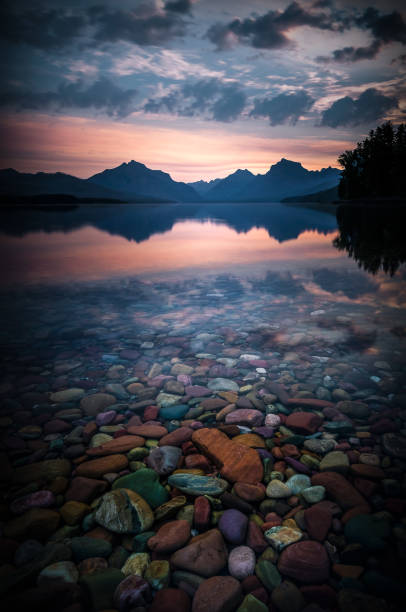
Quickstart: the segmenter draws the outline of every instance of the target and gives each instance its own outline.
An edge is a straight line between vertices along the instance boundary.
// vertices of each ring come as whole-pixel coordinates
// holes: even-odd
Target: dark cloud
[[[181,13],[186,13],[190,11],[193,5],[193,0],[175,0],[171,1],[167,1],[164,6],[166,11],[171,11]]]
[[[305,90],[289,93],[284,93],[272,98],[254,99],[254,108],[250,114],[254,117],[268,117],[270,125],[277,125],[286,123],[295,124],[301,115],[311,108],[315,101]]]
[[[41,49],[53,50],[60,49],[80,40],[84,44],[124,41],[145,45],[160,45],[184,34],[185,26],[183,14],[188,12],[193,4],[192,0],[168,1],[161,10],[153,4],[140,4],[132,10],[116,8],[112,8],[102,5],[73,9],[61,7],[55,8],[16,8],[9,4],[0,9],[0,37],[8,43],[25,44]]]
[[[236,120],[245,108],[246,100],[245,94],[239,85],[234,82],[227,83],[215,78],[189,82],[162,97],[150,99],[144,106],[145,112],[157,113],[165,111],[188,117],[200,116],[218,121],[227,122]]]
[[[114,118],[124,118],[134,111],[134,100],[137,94],[137,90],[131,89],[125,90],[120,88],[107,78],[102,77],[87,87],[83,82],[67,83],[61,84],[56,92],[32,92],[20,89],[0,94],[0,106],[12,108],[18,110],[50,110],[59,111],[69,109],[91,109],[102,112]]]
[[[318,62],[325,63],[335,62],[344,63],[350,63],[366,59],[372,59],[376,57],[382,47],[382,43],[375,39],[369,46],[361,47],[356,47],[350,46],[333,51],[332,55],[331,57],[325,56],[320,56],[316,58]]]
[[[342,28],[342,24],[335,23],[331,16],[323,12],[312,13],[303,8],[298,2],[293,2],[283,11],[270,11],[263,15],[247,18],[243,20],[236,18],[227,24],[216,23],[210,27],[206,34],[209,40],[215,44],[219,50],[229,48],[235,43],[248,44],[257,48],[281,48],[290,44],[290,40],[286,34],[292,29],[302,26],[309,26],[320,29],[331,30],[338,30]]]
[[[332,62],[354,62],[366,59],[374,59],[377,55],[383,46],[392,42],[398,42],[402,44],[406,44],[406,24],[401,14],[396,11],[386,15],[380,14],[377,9],[370,7],[365,10],[363,14],[354,18],[353,23],[361,29],[369,30],[374,38],[369,46],[355,48],[351,46],[335,50],[330,57],[321,56],[316,59],[322,63]]]
[[[57,9],[37,8],[29,9],[19,13],[4,5],[0,10],[0,38],[10,43],[20,44],[24,43],[40,49],[50,50],[62,47],[72,42],[85,27],[87,23],[87,17],[83,14],[73,14],[70,10],[61,8]]]
[[[348,96],[336,100],[322,115],[321,125],[336,128],[342,126],[352,126],[373,123],[383,118],[388,111],[398,107],[398,98],[385,95],[375,88],[369,88],[362,93],[359,97],[354,99]]]

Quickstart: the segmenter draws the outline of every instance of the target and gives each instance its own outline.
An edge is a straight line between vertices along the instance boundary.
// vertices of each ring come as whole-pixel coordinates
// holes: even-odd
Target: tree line
[[[340,199],[385,198],[393,198],[406,197],[406,124],[402,123],[396,128],[388,121],[370,132],[368,137],[357,145],[355,149],[345,151],[338,159],[339,164],[343,167],[342,177],[339,185],[338,192]]]

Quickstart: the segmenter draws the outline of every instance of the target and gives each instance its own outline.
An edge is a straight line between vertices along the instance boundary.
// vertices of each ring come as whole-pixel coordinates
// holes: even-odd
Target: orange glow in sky
[[[253,264],[263,264],[268,267],[277,262],[280,269],[284,262],[294,262],[295,269],[300,261],[341,259],[343,256],[331,246],[335,231],[325,236],[314,231],[305,231],[298,238],[281,243],[270,237],[265,229],[252,229],[245,234],[239,234],[225,225],[206,222],[185,221],[175,224],[171,231],[155,235],[141,243],[130,242],[120,236],[112,236],[92,227],[86,227],[67,234],[61,232],[29,234],[23,238],[5,237],[1,240],[0,255],[4,263],[4,269],[12,280],[28,282],[66,280],[72,278],[78,280],[102,279],[114,275],[148,274],[197,268],[212,271],[224,268],[242,269]]]
[[[282,157],[301,162],[306,169],[315,170],[329,165],[337,167],[337,156],[346,149],[351,148],[353,143],[345,140],[325,140],[317,138],[270,138],[265,134],[261,136],[226,129],[220,124],[213,129],[213,125],[197,120],[193,132],[180,125],[168,123],[168,128],[153,122],[141,125],[80,117],[43,115],[31,116],[20,113],[4,117],[0,123],[0,167],[11,167],[22,172],[64,172],[84,179],[107,168],[112,168],[133,159],[146,165],[152,169],[169,172],[174,180],[189,182],[202,179],[207,180],[224,177],[240,168],[246,168],[255,173],[264,173]]]

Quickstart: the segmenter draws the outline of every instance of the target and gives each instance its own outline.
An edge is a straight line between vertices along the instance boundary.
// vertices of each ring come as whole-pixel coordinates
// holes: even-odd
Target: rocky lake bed
[[[5,610],[72,612],[321,612],[396,612],[404,609],[406,541],[406,464],[405,317],[402,309],[354,300],[330,301],[326,293],[308,295],[288,274],[282,291],[259,280],[215,274],[211,278],[149,283],[135,279],[10,290],[2,303],[1,416],[1,596]]]

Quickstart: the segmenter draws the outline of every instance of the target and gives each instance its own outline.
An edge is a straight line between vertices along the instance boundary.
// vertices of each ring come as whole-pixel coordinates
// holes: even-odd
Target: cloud
[[[144,106],[144,111],[151,113],[168,112],[187,117],[201,116],[205,118],[223,122],[230,122],[235,120],[240,116],[246,105],[246,96],[238,83],[232,82],[224,82],[216,78],[212,78],[191,82],[187,82],[183,85],[174,89],[167,94],[158,98],[151,98]]]
[[[383,118],[387,112],[398,107],[398,98],[385,95],[375,88],[369,88],[362,93],[359,97],[354,99],[348,96],[336,100],[328,109],[323,112],[322,117],[321,125],[336,128],[340,126],[353,126],[372,123],[377,121]]]
[[[167,3],[161,8],[154,4],[141,3],[132,10],[112,8],[102,5],[73,9],[61,7],[48,9],[40,7],[16,9],[9,4],[0,9],[0,37],[9,43],[29,45],[44,50],[62,49],[69,45],[79,41],[84,45],[93,45],[99,43],[125,41],[142,45],[161,45],[185,33],[185,21],[182,15],[188,12],[193,4],[192,0],[180,0]]]
[[[325,56],[320,56],[316,58],[318,62],[325,63],[335,62],[340,63],[351,63],[366,59],[372,59],[376,57],[382,47],[382,43],[378,40],[374,40],[369,46],[361,47],[357,47],[350,46],[340,49],[334,50],[331,57]]]
[[[250,45],[257,48],[264,48],[271,49],[285,47],[292,43],[286,34],[292,29],[302,26],[309,26],[320,29],[329,30],[339,30],[342,26],[334,22],[330,15],[324,12],[309,12],[296,1],[290,4],[284,11],[270,11],[263,15],[242,19],[236,18],[227,24],[216,23],[209,28],[206,34],[210,41],[216,45],[218,50],[223,50],[231,47],[238,43]]]
[[[273,98],[254,99],[254,107],[250,114],[252,117],[268,117],[270,125],[276,125],[288,123],[294,124],[298,121],[299,117],[310,109],[315,101],[304,89],[299,91],[290,93],[283,93]]]
[[[378,54],[382,47],[392,42],[398,42],[402,44],[406,44],[406,24],[401,14],[396,11],[386,15],[380,14],[376,8],[368,7],[362,15],[354,18],[353,24],[362,29],[369,30],[374,37],[369,46],[355,48],[351,46],[333,51],[332,57],[320,56],[316,60],[323,63],[334,62],[344,62],[348,63],[368,59],[374,59]]]
[[[83,81],[61,84],[56,92],[32,92],[20,89],[4,93],[0,96],[0,106],[21,110],[27,109],[36,110],[42,110],[47,109],[57,111],[68,109],[92,109],[97,110],[115,118],[124,118],[134,111],[134,100],[137,94],[137,90],[131,89],[123,90],[105,77],[101,77],[87,87]]]
[[[20,44],[24,43],[43,50],[51,50],[62,47],[72,42],[85,27],[87,23],[87,17],[83,14],[74,14],[70,10],[38,7],[20,12],[13,11],[5,4],[0,10],[0,38],[10,43]]]

